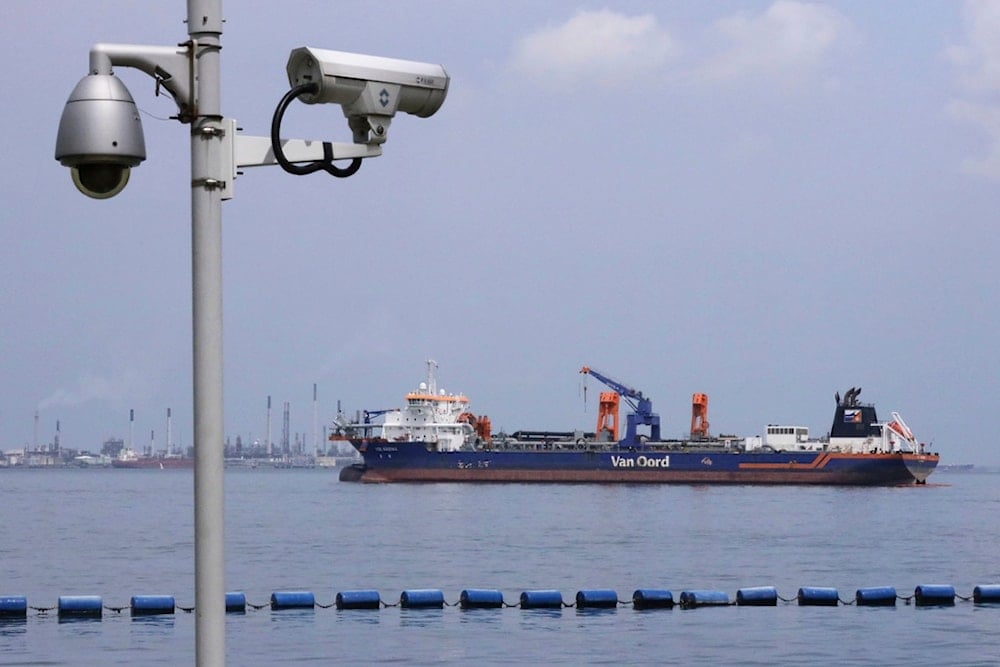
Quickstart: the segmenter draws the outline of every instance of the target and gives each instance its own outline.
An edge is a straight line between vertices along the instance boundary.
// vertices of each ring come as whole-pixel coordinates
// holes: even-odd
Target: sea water
[[[966,601],[976,585],[1000,583],[1000,474],[936,472],[927,486],[886,488],[499,484],[360,485],[338,482],[335,470],[230,470],[226,472],[226,591],[244,591],[251,606],[246,613],[226,616],[228,664],[718,664],[993,665],[1000,661],[1000,608]],[[194,606],[193,474],[189,470],[0,470],[0,595],[27,595],[28,619],[0,622],[0,665],[193,665],[195,616],[179,608],[174,615],[131,618],[127,608],[132,595],[172,595],[180,608]],[[740,588],[774,585],[783,599],[776,607],[728,607],[639,611],[624,603],[612,610],[426,609],[336,610],[332,605],[339,590],[377,589],[383,602],[396,606],[404,589],[438,588],[452,605],[466,588],[500,589],[506,602],[515,606],[522,591],[556,588],[570,604],[580,589],[614,589],[627,602],[636,588],[670,589],[676,601],[683,590],[720,590],[734,600]],[[800,586],[834,587],[850,603],[859,587],[893,586],[905,598],[927,583],[953,585],[958,596],[953,607],[918,607],[901,599],[895,607],[800,607],[794,600]],[[106,608],[101,620],[59,621],[54,608],[60,595],[101,595]],[[267,606],[272,591],[313,591],[317,608],[274,612]]]

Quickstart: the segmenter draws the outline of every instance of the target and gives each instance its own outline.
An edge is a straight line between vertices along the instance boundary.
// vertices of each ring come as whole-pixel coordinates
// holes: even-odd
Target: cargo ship
[[[126,448],[116,457],[110,460],[112,468],[137,469],[185,469],[194,470],[194,458],[173,455],[165,456],[140,456],[134,450]]]
[[[679,439],[660,438],[660,419],[643,393],[586,366],[580,370],[612,389],[601,393],[595,431],[521,431],[492,434],[489,418],[470,413],[468,397],[437,390],[434,361],[427,361],[427,380],[405,396],[404,408],[367,411],[351,422],[338,413],[330,439],[347,439],[362,456],[363,462],[342,468],[339,480],[375,483],[400,482],[512,482],[617,483],[888,485],[924,484],[939,462],[939,455],[925,451],[897,411],[888,422],[879,422],[874,405],[859,401],[860,387],[837,393],[833,424],[827,437],[810,439],[808,426],[767,425],[762,436],[710,435],[707,394],[693,394],[690,437]],[[623,399],[630,407],[623,437],[619,437],[619,411]]]

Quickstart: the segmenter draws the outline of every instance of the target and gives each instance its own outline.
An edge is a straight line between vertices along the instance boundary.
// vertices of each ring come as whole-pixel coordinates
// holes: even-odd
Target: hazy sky
[[[707,392],[712,432],[759,434],[767,423],[806,425],[818,436],[831,427],[835,392],[859,385],[885,418],[894,409],[949,463],[1000,464],[1000,445],[988,424],[1000,398],[998,275],[1000,191],[1000,2],[630,2],[296,1],[230,0],[224,3],[223,111],[250,135],[266,135],[274,108],[289,86],[285,70],[289,50],[304,45],[444,64],[452,79],[447,101],[433,118],[396,117],[384,153],[349,179],[288,175],[276,167],[251,170],[239,178],[224,215],[225,429],[228,437],[264,438],[267,395],[275,405],[273,439],[280,434],[280,406],[290,402],[292,430],[312,438],[312,385],[318,384],[320,425],[330,424],[339,398],[348,410],[394,407],[424,376],[426,358],[438,360],[440,387],[465,393],[496,428],[593,428],[600,384],[591,378],[585,406],[579,368],[590,365],[647,393],[671,437],[689,429],[691,393]],[[165,442],[166,410],[172,408],[174,442],[192,444],[189,128],[168,119],[177,109],[142,72],[117,68],[143,113],[148,158],[119,197],[102,202],[82,197],[52,154],[64,100],[87,69],[89,47],[100,41],[171,46],[187,39],[184,1],[8,0],[0,4],[0,83],[7,166],[0,181],[0,449],[31,445],[37,409],[40,442],[50,442],[59,419],[63,446],[96,451],[109,436],[127,437],[129,408],[135,410],[136,445]],[[339,108],[294,104],[285,117],[285,137],[347,141],[351,137]]]

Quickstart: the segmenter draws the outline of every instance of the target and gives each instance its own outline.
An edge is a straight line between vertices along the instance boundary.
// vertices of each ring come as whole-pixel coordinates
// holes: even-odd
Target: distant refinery
[[[61,423],[56,421],[54,434],[49,443],[39,443],[39,411],[34,414],[33,442],[20,448],[0,452],[0,468],[89,467],[150,468],[193,468],[194,447],[173,443],[172,408],[166,410],[166,437],[162,446],[158,446],[155,429],[150,431],[148,444],[139,448],[135,440],[135,409],[129,409],[127,440],[118,436],[111,436],[102,443],[99,451],[63,447],[61,440]],[[283,402],[281,437],[276,443],[272,438],[272,397],[267,395],[265,433],[263,437],[237,435],[225,437],[224,452],[226,467],[255,468],[285,468],[334,467],[358,456],[352,447],[344,441],[329,441],[327,427],[320,429],[317,386],[313,383],[312,434],[291,431],[291,402]]]

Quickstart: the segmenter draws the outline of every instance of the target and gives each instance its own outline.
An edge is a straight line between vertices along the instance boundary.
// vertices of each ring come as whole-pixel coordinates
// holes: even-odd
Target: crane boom
[[[652,411],[652,403],[642,392],[618,381],[588,366],[583,366],[579,372],[586,375],[591,375],[626,399],[633,411],[626,416],[626,435],[618,444],[625,446],[634,446],[642,443],[638,432],[638,425],[650,426],[649,439],[656,441],[660,440],[660,416]]]
[[[613,390],[621,395],[626,397],[640,400],[644,398],[642,392],[613,379],[594,369],[588,366],[583,366],[579,373],[591,375]]]
[[[370,424],[373,422],[371,420],[392,411],[396,410],[397,409],[393,408],[388,409],[372,410],[363,410],[364,422],[366,424]]]

